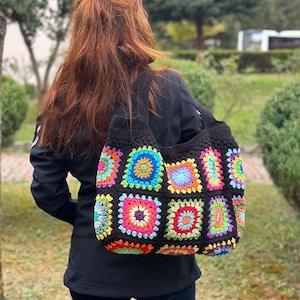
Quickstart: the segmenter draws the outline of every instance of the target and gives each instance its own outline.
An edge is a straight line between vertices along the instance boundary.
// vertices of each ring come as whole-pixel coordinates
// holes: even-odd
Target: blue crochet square
[[[140,189],[145,190],[154,190],[158,192],[161,188],[164,167],[163,166],[163,160],[160,152],[156,149],[149,146],[145,146],[137,148],[132,149],[132,150],[127,161],[125,172],[121,183],[123,187],[127,187]]]

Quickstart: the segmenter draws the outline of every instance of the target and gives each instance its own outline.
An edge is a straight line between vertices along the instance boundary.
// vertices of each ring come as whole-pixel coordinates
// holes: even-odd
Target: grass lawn
[[[232,75],[228,77],[224,76],[216,76],[216,88],[217,92],[214,113],[216,118],[220,120],[225,120],[231,128],[234,135],[239,144],[251,146],[256,145],[256,125],[260,119],[260,115],[265,106],[267,101],[272,97],[273,93],[287,84],[295,80],[295,76],[289,75],[267,74],[252,74],[248,75]]]
[[[248,300],[265,299],[279,300],[300,299],[300,284],[299,280],[300,268],[299,250],[300,246],[300,218],[283,199],[272,184],[248,183],[247,188],[248,205],[246,217],[246,226],[244,235],[236,250],[226,256],[214,257],[196,256],[203,273],[202,277],[197,283],[197,299],[201,300],[224,299],[244,299]],[[2,208],[3,212],[2,251],[3,270],[5,294],[8,300],[56,300],[70,299],[68,291],[62,284],[62,278],[67,262],[71,227],[47,215],[38,209],[31,197],[28,182],[2,183]]]
[[[68,224],[55,219],[38,209],[30,193],[28,182],[19,182],[17,183],[2,183],[1,193],[3,217],[2,244],[2,263],[4,282],[5,295],[8,300],[51,300],[57,300],[70,299],[68,291],[62,284],[63,273],[67,262],[68,256],[69,241],[71,232],[71,228]]]
[[[197,300],[221,300],[225,299],[244,300],[268,299],[277,300],[300,300],[300,217],[283,198],[272,184],[249,182],[247,186],[246,194],[248,203],[244,235],[236,250],[226,256],[213,258],[201,256],[196,257],[204,275],[197,283]],[[52,218],[37,208],[30,194],[28,182],[9,183],[2,182],[1,190],[2,226],[1,246],[5,295],[8,300],[59,300],[70,299],[68,291],[62,284],[64,270],[67,264],[71,226]],[[223,119],[231,106],[234,107],[226,120],[240,145],[256,145],[255,130],[260,114],[266,102],[276,90],[293,79],[291,76],[265,75],[243,75],[229,78],[221,76],[216,77],[217,92],[215,112],[216,119]],[[26,120],[16,135],[16,142],[27,142],[32,140],[35,119],[37,114],[37,104],[31,101]],[[72,180],[71,185],[72,190],[76,191],[76,185]]]

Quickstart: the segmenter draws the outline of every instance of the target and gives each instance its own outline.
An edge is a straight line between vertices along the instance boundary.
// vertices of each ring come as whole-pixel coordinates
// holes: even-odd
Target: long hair
[[[131,96],[133,83],[141,69],[146,68],[158,57],[164,54],[154,49],[154,37],[148,21],[148,16],[142,5],[142,0],[82,0],[77,2],[73,13],[72,28],[69,48],[63,62],[59,68],[53,82],[43,100],[40,137],[39,145],[48,147],[54,151],[55,155],[62,156],[68,152],[75,135],[80,143],[88,131],[89,141],[93,149],[97,140],[104,140],[107,133],[109,117],[116,99],[123,102],[131,112]]]

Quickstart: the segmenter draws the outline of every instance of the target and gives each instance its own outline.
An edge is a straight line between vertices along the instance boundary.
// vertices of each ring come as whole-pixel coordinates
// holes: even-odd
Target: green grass
[[[252,74],[250,75],[242,75],[220,76],[216,77],[216,88],[217,92],[214,113],[217,119],[225,120],[231,128],[234,135],[239,144],[244,145],[256,145],[256,126],[259,120],[261,111],[263,110],[267,102],[277,90],[278,90],[296,78],[291,75],[281,76],[277,74]],[[228,118],[224,118],[231,105],[233,108]]]
[[[2,263],[4,282],[5,295],[8,300],[46,300],[58,299],[56,300],[70,299],[68,291],[62,284],[62,278],[68,259],[69,240],[71,232],[71,226],[49,216],[37,207],[30,193],[28,182],[19,182],[17,183],[2,183],[1,192],[3,218],[2,223],[3,227],[2,232]],[[73,190],[76,184],[72,184]]]
[[[214,257],[196,256],[203,273],[202,277],[197,283],[197,299],[213,300],[218,299],[252,300],[261,299],[284,300],[300,299],[300,285],[299,281],[300,267],[299,253],[300,245],[300,218],[276,190],[272,184],[261,184],[247,183],[247,195],[248,203],[244,235],[237,247],[232,253],[221,257]],[[47,215],[37,208],[31,197],[28,183],[2,183],[2,201],[3,219],[2,240],[2,253],[4,284],[5,293],[8,300],[20,299],[31,300],[56,300],[70,299],[67,289],[63,286],[62,279],[63,273],[67,264],[71,227]],[[77,184],[72,184],[72,191],[76,189]]]
[[[203,273],[202,277],[197,283],[197,290],[198,298],[207,300],[216,299],[254,300],[258,299],[287,300],[300,300],[300,284],[299,280],[300,268],[299,250],[300,246],[300,217],[288,204],[272,184],[260,184],[248,183],[246,192],[247,200],[246,228],[242,239],[236,250],[232,253],[223,257],[213,257],[196,256]],[[70,226],[50,217],[37,208],[31,197],[28,183],[4,183],[1,188],[3,218],[2,239],[2,251],[4,286],[7,299],[44,300],[56,300],[70,299],[68,291],[62,284],[62,278],[67,262],[71,230]],[[216,77],[217,92],[215,114],[218,119],[222,119],[231,100],[235,104],[233,111],[226,120],[230,126],[238,142],[243,145],[256,145],[255,132],[260,113],[264,107],[266,102],[276,90],[291,81],[293,77],[287,75],[283,77],[276,75],[245,75],[228,78],[221,76]],[[32,102],[25,122],[16,135],[17,142],[31,141],[33,133],[37,109],[37,104]],[[76,185],[72,183],[72,189],[76,190]]]

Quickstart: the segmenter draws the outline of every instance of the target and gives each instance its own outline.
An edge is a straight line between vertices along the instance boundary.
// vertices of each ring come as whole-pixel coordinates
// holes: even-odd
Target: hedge
[[[283,196],[287,199],[288,202],[300,211],[300,183],[299,179],[300,169],[300,107],[299,103],[300,95],[300,81],[288,85],[283,89],[274,93],[273,97],[269,100],[261,114],[260,120],[257,126],[257,131],[258,143],[262,150],[264,163],[274,182],[282,192]]]
[[[2,147],[6,147],[10,146],[13,142],[13,137],[15,133],[20,127],[26,116],[29,104],[28,101],[29,101],[28,96],[25,89],[10,77],[3,75],[2,78],[2,141]]]
[[[175,51],[171,54],[173,58],[184,59],[201,62],[201,58],[203,55],[212,57],[214,62],[213,68],[222,73],[222,66],[220,60],[227,59],[232,56],[238,56],[238,71],[241,73],[248,72],[262,73],[277,72],[277,68],[276,64],[280,63],[284,64],[287,60],[292,59],[295,55],[300,57],[300,49],[295,50],[273,50],[265,52],[253,51],[222,50],[213,50],[201,52],[194,50],[185,50]],[[290,71],[289,68],[285,68],[284,70],[280,69],[279,72],[286,71]]]

